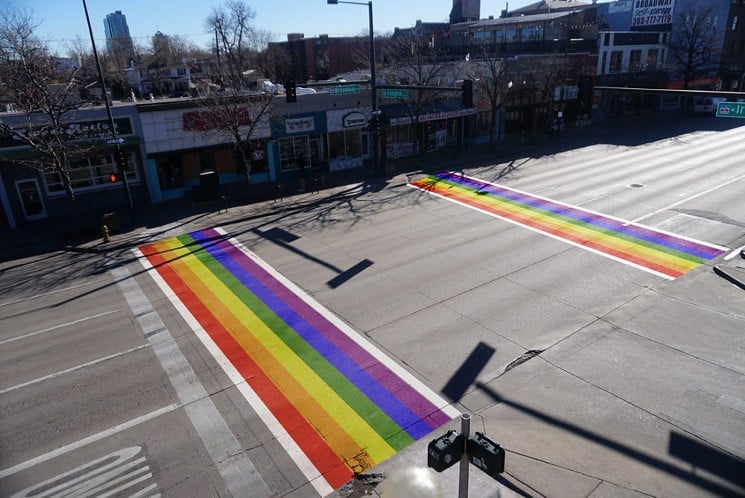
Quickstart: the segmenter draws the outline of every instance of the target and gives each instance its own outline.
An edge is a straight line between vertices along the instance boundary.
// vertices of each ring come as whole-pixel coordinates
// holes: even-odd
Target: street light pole
[[[383,173],[380,163],[380,112],[378,108],[377,95],[376,64],[376,55],[374,37],[373,6],[372,0],[366,2],[360,2],[340,0],[327,0],[327,4],[335,5],[340,4],[367,5],[369,16],[369,49],[371,80],[371,105],[372,109],[371,116],[371,124],[373,144],[372,145],[373,153],[372,158],[374,174],[379,175]]]

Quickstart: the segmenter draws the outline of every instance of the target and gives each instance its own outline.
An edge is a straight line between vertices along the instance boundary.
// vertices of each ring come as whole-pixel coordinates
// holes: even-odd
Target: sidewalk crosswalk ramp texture
[[[324,495],[348,482],[353,476],[374,466],[458,416],[458,412],[353,330],[236,241],[228,238],[220,230],[208,229],[141,246],[141,261],[208,348],[231,377],[248,388],[247,399],[263,418],[274,435],[320,494]]]
[[[672,280],[723,254],[726,248],[683,237],[548,199],[452,172],[444,172],[411,182],[411,186],[504,220],[513,223]]]

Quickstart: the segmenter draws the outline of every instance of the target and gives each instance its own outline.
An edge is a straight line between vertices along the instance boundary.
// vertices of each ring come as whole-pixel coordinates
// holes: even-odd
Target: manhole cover
[[[641,188],[645,187],[645,185],[640,183],[632,183],[627,186],[630,188]]]

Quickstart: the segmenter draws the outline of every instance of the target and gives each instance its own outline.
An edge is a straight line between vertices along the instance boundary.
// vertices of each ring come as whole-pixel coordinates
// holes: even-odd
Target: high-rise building
[[[129,29],[127,24],[126,17],[121,11],[115,11],[114,13],[108,14],[104,20],[104,24],[107,48],[109,52],[115,52],[117,53],[124,52],[130,55],[133,51],[133,45]]]
[[[454,23],[470,21],[476,21],[480,19],[480,0],[453,0],[453,7],[450,14],[450,22],[454,24]]]

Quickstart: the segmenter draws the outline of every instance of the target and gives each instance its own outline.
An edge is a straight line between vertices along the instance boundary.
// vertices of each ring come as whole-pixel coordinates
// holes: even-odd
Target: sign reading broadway
[[[631,22],[631,30],[640,29],[644,30],[649,29],[654,26],[656,28],[663,26],[672,24],[675,0],[634,0],[634,3]]]

